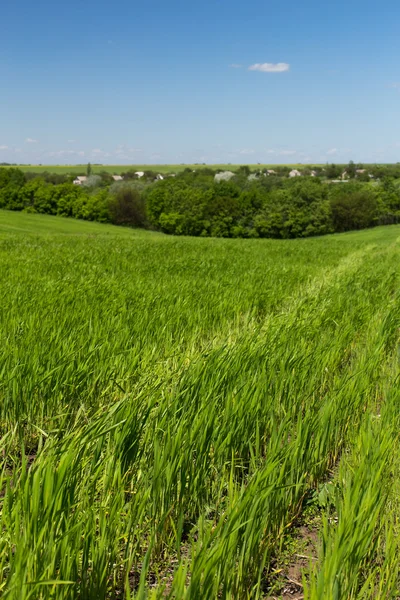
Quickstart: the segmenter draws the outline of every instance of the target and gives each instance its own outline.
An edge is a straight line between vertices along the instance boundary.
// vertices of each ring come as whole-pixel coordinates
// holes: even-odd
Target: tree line
[[[151,172],[140,181],[127,171],[123,182],[114,182],[109,174],[90,175],[83,186],[72,185],[71,176],[44,173],[39,176],[23,172],[17,168],[0,168],[0,208],[64,216],[128,226],[149,228],[176,235],[239,237],[293,238],[320,235],[400,222],[400,187],[396,177],[385,174],[380,178],[369,178],[364,181],[354,175],[347,183],[331,183],[327,178],[306,176],[289,179],[278,174],[266,176],[262,173],[249,179],[249,169],[243,166],[229,181],[214,181],[215,171],[207,168],[193,172],[190,168],[176,176],[155,182]]]

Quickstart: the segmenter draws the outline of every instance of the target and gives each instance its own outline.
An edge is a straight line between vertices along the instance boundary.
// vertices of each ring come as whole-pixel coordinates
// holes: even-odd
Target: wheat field
[[[1,429],[0,516],[0,594],[5,600],[138,598],[217,599],[288,598],[274,586],[284,548],[310,504],[318,515],[317,553],[303,569],[297,598],[325,600],[400,597],[398,574],[400,465],[399,454],[399,426],[400,226],[304,240],[189,239],[59,218],[0,211],[0,425]]]

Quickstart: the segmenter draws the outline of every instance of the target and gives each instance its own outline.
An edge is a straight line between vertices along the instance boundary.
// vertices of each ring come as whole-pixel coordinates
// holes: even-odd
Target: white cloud
[[[279,152],[280,155],[287,156],[297,154],[297,151],[295,150],[283,150]]]
[[[255,153],[255,150],[253,149],[243,149],[239,151],[239,154],[244,155],[250,155]]]
[[[25,143],[37,143],[38,141],[38,140],[30,138],[26,138],[25,141]]]
[[[242,65],[240,64],[234,63],[229,65],[231,69],[232,68],[237,69],[242,68]]]
[[[84,156],[85,153],[83,151],[69,150],[60,150],[58,151],[53,151],[48,153],[48,156],[74,156],[72,155],[79,156]]]
[[[0,148],[0,150],[7,150],[8,148],[9,147],[5,145],[1,145]]]
[[[289,71],[290,67],[288,63],[256,63],[248,67],[248,70],[252,71],[256,71],[270,73],[277,73]]]
[[[66,141],[69,143],[75,143],[76,141],[77,140],[70,139]]]
[[[92,154],[99,157],[109,157],[110,155],[111,154],[100,149],[96,148],[91,151]]]
[[[333,148],[329,150],[328,150],[326,154],[328,155],[332,155],[337,154],[338,151],[337,148]]]
[[[143,152],[143,149],[137,148],[131,148],[127,147],[124,145],[120,145],[115,149],[114,154],[118,155],[119,154],[124,154],[131,153],[129,154],[139,153]]]

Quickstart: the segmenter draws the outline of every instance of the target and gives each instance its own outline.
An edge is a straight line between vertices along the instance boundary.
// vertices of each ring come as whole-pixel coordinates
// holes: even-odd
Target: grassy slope
[[[0,586],[6,599],[50,598],[111,598],[114,590],[136,591],[142,597],[156,585],[155,596],[162,596],[162,585],[176,598],[228,598],[262,597],[269,566],[285,531],[301,509],[303,496],[323,479],[342,453],[349,464],[342,463],[337,507],[347,537],[327,518],[320,578],[311,579],[309,598],[356,598],[361,584],[370,577],[393,590],[397,541],[393,539],[385,484],[397,452],[394,383],[398,371],[399,257],[399,226],[313,239],[286,241],[177,238],[58,218],[0,211],[0,418],[3,454],[0,566]],[[370,541],[378,525],[387,529],[375,548]],[[22,443],[33,464],[28,472],[21,456]],[[373,550],[388,557],[383,564],[372,561]],[[6,486],[12,472],[13,486]]]
[[[62,234],[101,235],[133,238],[132,237],[160,236],[161,234],[155,233],[151,233],[141,230],[134,230],[129,228],[117,227],[111,225],[47,215],[37,215],[20,212],[16,213],[10,211],[0,210],[0,233],[8,233],[55,234]]]

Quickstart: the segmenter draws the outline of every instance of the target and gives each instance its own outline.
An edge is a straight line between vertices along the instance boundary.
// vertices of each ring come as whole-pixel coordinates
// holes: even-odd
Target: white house
[[[216,174],[214,178],[215,182],[225,181],[229,181],[231,178],[235,176],[235,175],[233,172],[229,171],[226,171]]]
[[[265,172],[269,175],[267,176],[274,175],[276,174],[276,171],[271,169],[270,169]]]
[[[292,177],[290,178],[301,176],[301,174],[298,170],[294,169],[289,173],[289,177]]]
[[[143,171],[139,171],[134,173],[139,179],[144,176],[145,173]]]
[[[156,176],[156,180],[159,181],[164,179],[163,175],[159,174]]]
[[[87,181],[87,176],[77,176],[76,179],[73,180],[73,184],[76,185],[83,185],[83,183]]]
[[[120,175],[112,175],[113,180],[116,181],[122,181],[123,179],[124,178]]]

